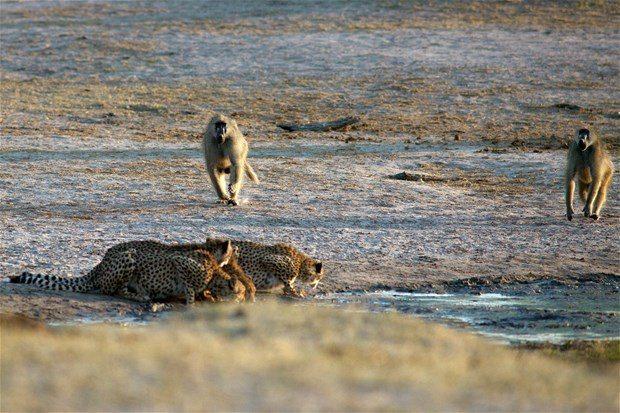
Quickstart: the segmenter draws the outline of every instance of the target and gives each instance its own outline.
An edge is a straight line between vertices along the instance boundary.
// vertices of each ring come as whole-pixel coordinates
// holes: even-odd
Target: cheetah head
[[[209,296],[209,300],[214,302],[225,301],[233,301],[240,302],[245,300],[246,296],[246,289],[243,283],[236,277],[230,275],[223,271],[219,271],[210,281],[205,292],[205,297]]]
[[[219,267],[223,267],[228,264],[231,258],[235,252],[235,250],[230,239],[225,241],[216,241],[213,247],[213,253],[217,262]]]
[[[324,275],[323,266],[322,261],[315,260],[309,257],[303,260],[300,268],[300,272],[299,277],[302,282],[312,284],[315,289]]]

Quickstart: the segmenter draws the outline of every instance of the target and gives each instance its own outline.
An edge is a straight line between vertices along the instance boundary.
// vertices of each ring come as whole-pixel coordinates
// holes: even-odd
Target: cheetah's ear
[[[315,263],[315,271],[318,275],[319,274],[322,272],[323,266],[322,262],[320,261],[319,261]]]
[[[228,264],[234,252],[233,246],[231,240],[226,240],[228,241],[224,241],[221,245],[221,249],[220,258],[218,259],[218,263],[220,267],[223,267]]]

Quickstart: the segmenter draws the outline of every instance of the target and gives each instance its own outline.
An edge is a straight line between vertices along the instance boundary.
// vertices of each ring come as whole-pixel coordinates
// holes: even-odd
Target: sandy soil
[[[345,2],[244,5],[219,2],[208,8],[198,3],[66,3],[3,3],[1,7],[0,112],[0,275],[7,276],[27,270],[76,276],[94,266],[109,246],[128,239],[154,238],[164,241],[194,241],[207,235],[290,243],[326,261],[327,277],[321,291],[438,285],[461,278],[502,276],[507,281],[536,277],[618,276],[619,184],[615,179],[602,221],[565,221],[561,178],[565,143],[576,127],[590,124],[600,130],[617,157],[619,118],[617,6],[604,2],[465,3],[421,3],[362,2],[356,8]],[[218,206],[201,163],[197,136],[214,110],[234,115],[251,141],[251,158],[263,184],[245,186],[245,204],[238,208]],[[281,121],[317,121],[352,114],[361,115],[364,122],[347,131],[324,133],[284,133],[274,125]],[[25,287],[1,284],[1,311],[52,306],[44,293],[32,293]],[[387,176],[404,171],[427,173],[434,179],[414,182],[393,180]],[[102,300],[71,296],[76,305],[97,306]]]

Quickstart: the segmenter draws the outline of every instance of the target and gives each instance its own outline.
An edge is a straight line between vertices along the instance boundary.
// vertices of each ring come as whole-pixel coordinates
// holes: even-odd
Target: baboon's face
[[[587,149],[593,142],[590,132],[588,129],[580,129],[578,132],[577,136],[578,142],[578,148],[583,151]]]
[[[217,143],[221,144],[224,142],[227,131],[227,126],[226,122],[219,121],[215,123],[215,138],[217,142]]]

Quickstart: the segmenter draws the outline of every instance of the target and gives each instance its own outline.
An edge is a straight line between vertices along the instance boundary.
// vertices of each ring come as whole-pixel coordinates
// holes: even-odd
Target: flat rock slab
[[[409,181],[432,182],[445,182],[450,179],[443,177],[427,173],[415,172],[411,172],[403,171],[403,172],[388,176],[390,179],[403,180]]]
[[[337,130],[341,129],[357,123],[361,120],[357,117],[346,117],[332,121],[314,123],[304,124],[278,124],[278,128],[279,127],[287,131],[307,131],[320,132]]]

